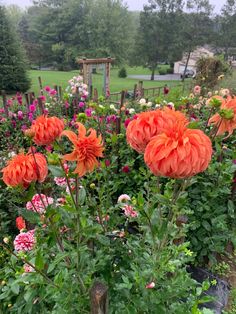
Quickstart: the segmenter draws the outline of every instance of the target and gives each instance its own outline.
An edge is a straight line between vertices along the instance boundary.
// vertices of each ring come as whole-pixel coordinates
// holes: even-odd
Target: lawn
[[[38,94],[39,88],[38,78],[40,75],[42,82],[43,86],[47,85],[52,86],[56,85],[61,86],[65,88],[69,79],[76,75],[79,75],[79,71],[64,72],[60,71],[49,71],[31,70],[29,73],[32,83],[31,90]],[[111,71],[111,92],[117,92],[123,90],[123,89],[128,90],[133,90],[135,84],[138,83],[137,79],[125,78],[119,78],[118,73],[119,69],[113,68]],[[150,87],[163,86],[166,84],[170,86],[177,85],[180,83],[177,81],[150,81],[146,80],[148,81],[144,81],[144,87]],[[145,69],[141,67],[135,67],[133,68],[127,67],[127,75],[136,75],[140,74],[147,75],[151,74],[150,69]],[[101,94],[103,83],[103,73],[93,74],[93,87],[96,87]]]

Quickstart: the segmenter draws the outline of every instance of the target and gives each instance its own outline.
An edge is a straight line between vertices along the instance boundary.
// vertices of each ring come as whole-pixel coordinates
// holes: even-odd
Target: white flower
[[[115,106],[113,105],[115,104],[111,104],[110,107],[111,110],[116,110]]]
[[[152,102],[148,102],[147,105],[147,107],[151,107],[152,106]]]
[[[135,113],[135,109],[134,108],[130,108],[129,110],[129,114],[131,114]]]
[[[103,105],[99,105],[99,108],[104,109],[105,107]]]
[[[142,98],[141,100],[140,98],[139,104],[142,105],[146,105],[146,99]]]
[[[8,157],[11,158],[15,156],[17,154],[13,151],[8,153]]]
[[[121,194],[123,195],[120,195],[117,201],[117,203],[125,203],[132,200],[131,199],[129,196],[130,195],[125,194]]]
[[[160,104],[156,104],[155,107],[155,108],[159,109],[157,108],[161,108],[161,105]]]

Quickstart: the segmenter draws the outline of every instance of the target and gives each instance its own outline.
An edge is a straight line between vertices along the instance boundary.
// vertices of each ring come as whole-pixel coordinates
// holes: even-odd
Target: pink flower
[[[42,95],[38,97],[43,101],[46,101],[46,96]]]
[[[36,244],[36,240],[34,236],[34,231],[36,230],[31,230],[25,233],[23,232],[17,235],[14,241],[14,247],[17,252],[23,251],[24,252],[32,250],[35,244]]]
[[[35,269],[31,266],[29,264],[25,264],[23,265],[24,271],[25,273],[34,272],[35,272]]]
[[[50,92],[51,90],[50,86],[45,86],[44,89],[46,92]]]
[[[33,104],[32,103],[29,107],[30,112],[35,112],[36,110],[36,106]]]
[[[14,103],[13,102],[12,99],[8,99],[7,101],[7,105],[10,106]]]
[[[93,109],[89,108],[85,110],[85,113],[87,117],[91,117],[92,115],[92,110]]]
[[[109,221],[110,217],[111,216],[107,215],[103,217],[102,218],[102,222],[106,222]],[[98,216],[97,215],[96,219],[99,224],[101,223],[100,217]]]
[[[133,120],[129,118],[125,120],[124,124],[125,128],[127,128],[129,124],[129,123]]]
[[[30,202],[27,202],[26,206],[27,210],[33,211],[38,213],[40,214],[44,214],[46,210],[46,208],[50,205],[54,203],[54,202],[53,198],[47,196],[43,194],[35,194]]]
[[[33,114],[31,112],[28,114],[28,118],[30,122],[32,122],[34,118],[33,119]]]
[[[126,205],[121,209],[123,209],[125,216],[134,218],[138,216],[138,214],[134,209],[133,211],[133,207],[130,205]]]
[[[54,181],[56,184],[57,185],[61,187],[66,186],[67,185],[66,178],[64,177],[54,177]]]
[[[130,171],[130,170],[129,166],[125,165],[122,169],[122,172],[125,173],[129,173]]]
[[[105,166],[108,167],[109,167],[111,163],[110,162],[109,160],[105,160]]]
[[[195,95],[199,95],[201,92],[201,87],[198,85],[195,86],[193,91]]]
[[[117,201],[117,203],[125,203],[132,200],[131,199],[129,196],[130,195],[125,194],[121,194],[123,195],[120,195]]]
[[[64,105],[67,110],[70,106],[71,105],[67,102],[69,101],[65,101]]]
[[[47,145],[45,148],[45,150],[49,151],[47,152],[52,152],[53,148],[52,145]]]
[[[54,89],[51,89],[49,92],[50,97],[51,96],[55,96],[57,93],[58,92]]]
[[[148,283],[145,287],[147,289],[153,289],[155,287],[155,283],[153,282]]]
[[[22,111],[18,111],[17,116],[19,120],[23,120],[23,112]]]
[[[66,199],[64,198],[58,198],[56,201],[56,206],[64,205],[66,203]]]
[[[22,125],[21,128],[22,131],[24,131],[29,128],[25,125]]]
[[[84,102],[79,102],[79,108],[83,108],[85,106]]]

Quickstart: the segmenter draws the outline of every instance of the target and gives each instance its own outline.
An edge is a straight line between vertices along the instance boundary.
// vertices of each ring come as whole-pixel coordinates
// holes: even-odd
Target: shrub
[[[127,72],[125,68],[126,67],[122,67],[119,71],[118,73],[118,77],[121,78],[126,78],[127,76]]]
[[[159,69],[159,74],[162,75],[166,75],[167,73],[167,71],[163,69]]]
[[[211,89],[215,87],[218,83],[221,77],[230,72],[229,67],[225,62],[216,57],[210,57],[206,58],[202,58],[198,60],[197,64],[196,73],[197,71],[196,80],[196,85],[201,85],[201,86],[206,88],[207,89]]]
[[[24,92],[29,89],[30,85],[30,81],[27,75],[26,71],[27,67],[24,54],[23,49],[20,44],[18,39],[6,16],[5,9],[0,5],[0,30],[1,28],[0,37],[0,71],[1,75],[0,84],[0,90],[5,90],[9,92],[18,91]]]
[[[173,68],[169,68],[166,70],[167,74],[173,74],[174,73],[174,69]]]

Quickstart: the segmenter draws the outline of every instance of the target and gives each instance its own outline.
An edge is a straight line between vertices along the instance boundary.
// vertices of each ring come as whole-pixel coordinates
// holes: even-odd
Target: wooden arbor
[[[82,67],[82,71],[83,79],[84,83],[88,85],[88,88],[90,92],[90,95],[92,95],[92,90],[93,86],[92,81],[92,70],[94,65],[103,65],[104,69],[104,75],[103,92],[104,96],[109,97],[110,95],[110,70],[111,64],[116,59],[112,58],[107,58],[89,59],[83,58],[85,59],[78,59],[78,63],[83,66]]]

